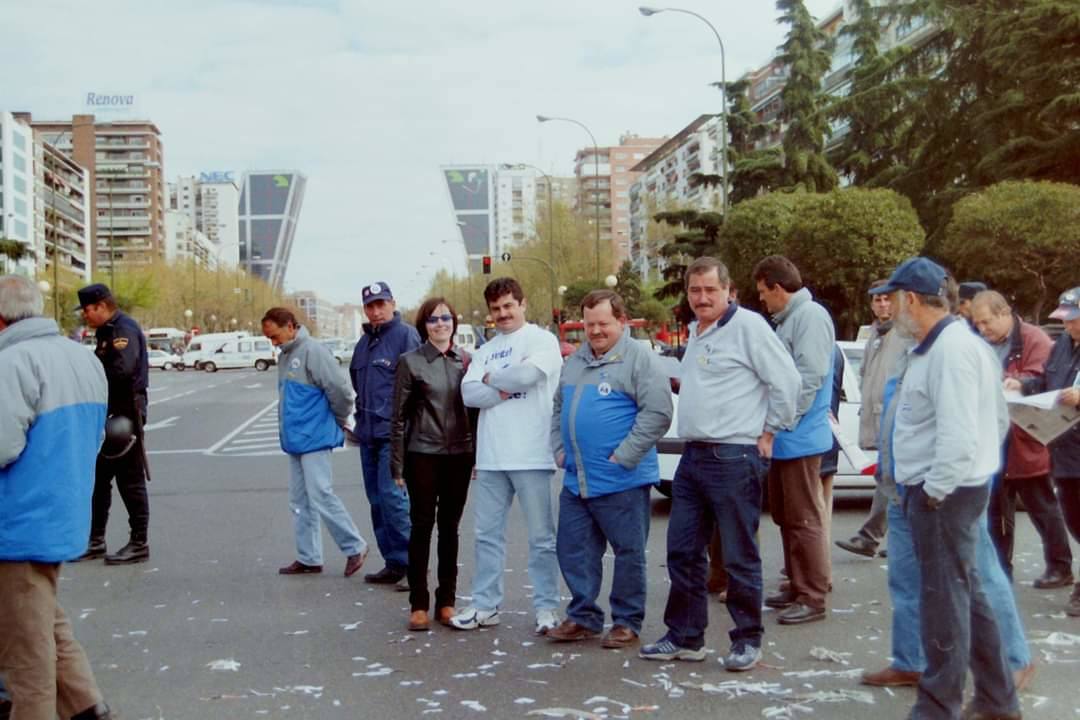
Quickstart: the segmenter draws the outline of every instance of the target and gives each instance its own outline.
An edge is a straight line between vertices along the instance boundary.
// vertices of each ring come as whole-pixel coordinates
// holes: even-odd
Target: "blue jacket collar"
[[[773,315],[773,319],[777,324],[781,324],[802,304],[812,301],[812,296],[808,288],[803,287],[791,295],[787,304],[782,310]]]
[[[587,337],[575,354],[579,356],[584,361],[586,365],[601,365],[613,362],[622,361],[626,354],[626,349],[627,343],[632,342],[630,334],[630,327],[625,327],[622,335],[615,345],[602,356],[598,358],[594,356],[592,349],[588,342]]]
[[[955,317],[947,314],[944,318],[934,325],[920,344],[914,348],[913,353],[920,355],[926,354],[930,349],[943,330],[950,324],[955,321]]]
[[[374,325],[369,322],[363,324],[364,333],[368,335],[375,336],[388,332],[392,328],[401,323],[401,316],[399,311],[395,311],[391,320],[379,326]]]

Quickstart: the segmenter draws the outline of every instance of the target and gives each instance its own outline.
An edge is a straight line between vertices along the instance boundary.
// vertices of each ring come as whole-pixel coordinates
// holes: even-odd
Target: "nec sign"
[[[234,173],[231,171],[215,171],[211,172],[200,172],[199,183],[229,183],[234,182]]]

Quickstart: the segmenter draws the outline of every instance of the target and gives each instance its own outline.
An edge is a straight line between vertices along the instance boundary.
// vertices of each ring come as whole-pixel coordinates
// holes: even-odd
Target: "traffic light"
[[[492,274],[492,260],[491,256],[482,256],[482,270],[483,274],[488,275]]]

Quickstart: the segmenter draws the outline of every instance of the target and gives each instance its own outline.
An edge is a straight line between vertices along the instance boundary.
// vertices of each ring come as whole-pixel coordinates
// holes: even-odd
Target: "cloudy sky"
[[[59,118],[83,111],[87,92],[136,94],[139,114],[154,121],[163,133],[166,178],[213,170],[300,169],[310,180],[286,281],[287,290],[315,289],[335,302],[357,301],[361,284],[386,280],[406,305],[417,300],[431,274],[449,262],[465,265],[439,164],[527,162],[555,174],[571,174],[574,151],[587,142],[582,130],[566,123],[537,124],[535,114],[571,116],[590,126],[600,144],[614,144],[625,131],[645,136],[672,135],[701,113],[719,111],[719,94],[707,85],[721,77],[716,40],[705,25],[687,15],[640,16],[637,0],[420,0],[252,0],[244,3],[227,0],[66,0],[0,0],[0,109],[31,111],[37,119]],[[726,41],[728,79],[767,61],[784,36],[772,0],[680,0],[680,6],[708,16]],[[838,5],[840,0],[805,0],[811,12],[819,17]],[[448,256],[446,261],[429,256],[433,250]]]

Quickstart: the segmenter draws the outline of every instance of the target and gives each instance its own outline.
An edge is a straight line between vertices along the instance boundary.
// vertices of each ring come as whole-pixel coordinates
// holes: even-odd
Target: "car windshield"
[[[861,366],[864,354],[864,348],[860,346],[850,346],[842,348],[846,362],[857,378],[861,372]]]

